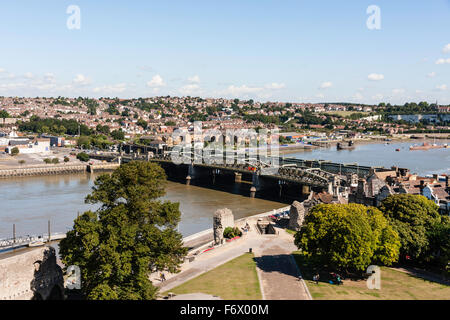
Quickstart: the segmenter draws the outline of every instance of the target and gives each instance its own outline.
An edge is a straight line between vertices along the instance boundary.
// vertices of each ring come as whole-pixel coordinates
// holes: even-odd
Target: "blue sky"
[[[321,102],[336,102],[343,101],[363,103],[422,101],[450,104],[450,0],[410,1],[403,0],[371,1],[230,0],[224,1],[182,0],[155,1],[51,0],[33,1],[3,1],[0,5],[0,96],[115,96],[127,98],[159,95],[240,98],[264,101]],[[369,30],[365,24],[370,15],[365,12],[370,5],[377,5],[381,11],[381,30]],[[66,23],[70,15],[65,12],[71,4],[80,8],[80,29],[69,30]]]

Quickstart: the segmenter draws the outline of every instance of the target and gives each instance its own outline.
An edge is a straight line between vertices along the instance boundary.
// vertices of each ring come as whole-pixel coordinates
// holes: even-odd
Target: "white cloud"
[[[199,93],[200,88],[198,84],[188,84],[190,85],[186,85],[179,89],[179,92],[183,94],[184,95],[192,95],[196,93]]]
[[[154,71],[152,67],[147,65],[141,65],[143,66],[138,66],[138,70],[139,69],[146,72],[152,72]]]
[[[283,83],[276,83],[274,82],[265,86],[266,89],[271,89],[276,90],[281,89],[285,87],[285,84]]]
[[[32,79],[34,77],[33,73],[29,72],[28,72],[24,74],[24,77],[27,79]]]
[[[47,90],[47,91],[52,90],[56,88],[56,84],[52,83],[36,83],[38,84],[33,84],[31,87],[42,91]]]
[[[392,93],[396,95],[399,94],[403,94],[405,91],[405,89],[394,89],[393,88]]]
[[[442,51],[444,52],[442,53],[450,53],[450,43],[446,45],[445,45]]]
[[[436,90],[437,89],[441,91],[443,91],[447,90],[447,85],[445,84],[440,85],[436,86]]]
[[[89,79],[82,74],[78,74],[73,80],[73,83],[81,86],[86,85],[90,83],[90,79]]]
[[[377,94],[373,96],[372,95],[372,99],[377,100],[375,101],[379,101],[382,100],[384,96],[381,94]]]
[[[165,86],[166,85],[162,78],[159,74],[154,76],[153,76],[152,80],[147,82],[147,86],[152,88],[156,88]]]
[[[4,68],[0,68],[0,79],[14,79],[15,77],[15,75],[14,74],[9,72],[5,69]]]
[[[198,75],[194,75],[196,76],[190,77],[188,78],[188,82],[193,83],[200,83],[200,79]]]
[[[228,87],[225,92],[234,96],[238,96],[250,94],[254,94],[259,92],[263,89],[259,87],[250,87],[246,85],[243,85],[239,87],[232,85]]]
[[[0,84],[0,90],[12,90],[16,89],[23,88],[26,86],[24,83],[9,83],[5,84]]]
[[[106,85],[101,87],[97,87],[93,89],[93,92],[97,93],[110,94],[114,94],[121,93],[125,91],[126,91],[127,87],[125,83],[119,83],[121,84],[110,85]]]
[[[445,58],[441,58],[439,59],[434,63],[439,64],[450,64],[450,58],[444,59]]]
[[[428,74],[427,73],[427,77],[432,78],[436,76],[436,72],[432,72]]]
[[[55,75],[52,73],[46,73],[44,76],[44,80],[48,82],[54,82],[55,80]]]
[[[379,74],[373,73],[368,75],[368,80],[373,81],[379,81],[384,79],[384,75],[383,74]]]
[[[363,99],[364,98],[362,94],[358,92],[356,93],[352,96],[353,100],[355,100],[359,101]]]
[[[332,82],[326,81],[328,82],[324,82],[320,85],[320,89],[325,89],[329,88],[333,86]]]
[[[325,98],[325,95],[321,93],[317,94],[316,93],[315,97],[318,98],[322,99]]]

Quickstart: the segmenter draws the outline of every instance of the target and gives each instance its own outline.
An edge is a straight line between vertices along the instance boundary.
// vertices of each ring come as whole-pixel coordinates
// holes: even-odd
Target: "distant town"
[[[26,134],[49,135],[60,137],[52,145],[61,145],[63,139],[65,145],[81,145],[104,149],[113,145],[118,141],[139,139],[143,136],[170,144],[170,136],[175,129],[191,130],[194,121],[202,121],[203,128],[209,128],[221,130],[251,128],[279,128],[281,132],[294,134],[285,134],[280,137],[282,143],[293,143],[294,137],[300,137],[305,141],[321,138],[333,139],[370,137],[428,133],[450,133],[450,107],[427,102],[407,103],[401,107],[383,103],[376,105],[361,105],[346,103],[327,103],[311,104],[307,103],[257,102],[250,100],[228,99],[207,99],[196,97],[168,97],[161,97],[130,99],[108,98],[93,99],[87,98],[38,98],[0,97],[0,132],[5,136],[15,131],[20,135]],[[6,146],[0,142],[0,147],[5,151]]]
[[[131,177],[122,184],[135,191],[135,180],[145,191],[128,198],[131,217],[136,203],[146,202],[168,207],[157,209],[163,212],[174,210],[171,226],[192,221],[190,213],[154,200],[165,193],[156,190],[168,180],[174,182],[188,195],[182,204],[209,200],[204,194],[208,188],[228,208],[216,208],[211,222],[206,225],[195,222],[195,229],[182,239],[160,237],[166,241],[175,241],[169,246],[177,260],[172,264],[143,271],[158,293],[137,287],[138,299],[171,299],[179,295],[180,299],[227,299],[308,300],[322,297],[319,278],[332,288],[343,284],[342,276],[333,271],[345,274],[345,287],[355,291],[366,280],[358,280],[356,285],[347,280],[359,274],[365,279],[370,276],[370,264],[376,262],[384,266],[383,274],[411,266],[425,267],[434,272],[432,276],[419,275],[425,279],[446,283],[449,267],[447,246],[448,218],[450,214],[450,175],[445,171],[417,175],[414,169],[391,164],[385,168],[370,160],[368,165],[359,165],[354,158],[370,158],[359,150],[350,156],[351,163],[337,162],[333,155],[323,160],[308,160],[283,154],[303,150],[354,150],[358,145],[369,144],[374,148],[383,147],[395,154],[401,151],[419,154],[426,149],[449,149],[450,131],[450,107],[423,102],[394,106],[389,104],[361,105],[346,103],[289,103],[168,96],[136,99],[46,98],[0,98],[0,177],[6,181],[5,191],[16,177],[39,176],[45,186],[45,176],[78,177],[104,172],[95,182],[100,186],[107,181],[100,194],[96,188],[86,199],[105,199],[102,192],[118,195],[121,191],[110,191],[111,186],[124,177]],[[86,211],[81,217],[78,212],[73,231],[52,233],[49,219],[47,234],[16,237],[16,224],[13,224],[13,237],[1,240],[0,245],[8,275],[27,272],[45,285],[30,289],[26,279],[16,286],[5,286],[0,292],[5,299],[77,299],[69,282],[63,282],[61,268],[55,264],[57,254],[43,243],[59,242],[62,266],[84,263],[73,258],[71,240],[84,233],[76,222],[90,214]],[[226,131],[277,132],[263,145],[264,135],[258,135],[257,151],[269,144],[270,153],[266,159],[259,155],[251,163],[249,155],[251,138],[235,136],[231,143],[231,162],[214,163],[203,157],[195,162],[195,153],[183,154],[185,162],[177,163],[171,158],[178,146],[196,146],[195,133],[198,122],[206,129],[214,129],[223,138]],[[319,271],[309,267],[308,259],[321,256],[321,248],[309,254],[307,242],[316,241],[313,233],[309,234],[316,218],[324,214],[331,216],[320,223],[325,238],[337,235],[346,218],[354,224],[350,232],[362,232],[356,239],[364,239],[358,246],[379,245],[381,249],[369,249],[366,254],[356,253],[346,260],[329,260],[330,268]],[[234,295],[218,286],[209,296],[189,288],[192,273],[197,276],[204,267],[212,274],[230,258],[244,259],[254,272],[244,282],[257,288],[246,295]],[[271,211],[255,213],[239,202],[233,210],[245,210],[244,218],[235,219],[229,203],[215,188],[226,190],[231,186],[253,201],[267,201]],[[35,260],[46,254],[51,257],[47,273],[36,278],[27,269],[16,271],[16,258]],[[85,286],[82,290],[82,299],[130,299],[126,292],[116,294],[102,288],[93,290]],[[335,247],[325,248],[334,254],[343,248],[351,253],[355,243],[342,240]],[[69,229],[77,206],[69,205],[67,214],[58,210],[58,215],[68,215],[67,220],[59,224]],[[434,284],[424,290],[423,299],[434,299]],[[369,297],[373,288],[368,284],[365,292],[354,295],[356,299]],[[193,199],[191,186],[202,187],[201,198]],[[434,218],[430,226],[423,222],[418,231],[416,216],[424,220]],[[209,145],[208,134],[202,131],[202,149]],[[210,209],[200,209],[200,214],[211,219]],[[383,291],[383,298],[392,299],[398,296]],[[237,153],[243,150],[246,157],[241,163]],[[284,258],[282,264],[272,259],[281,254]],[[121,206],[121,200],[114,200],[109,206]],[[373,228],[363,229],[372,224],[371,219],[378,219]],[[304,283],[298,267],[306,271]],[[412,215],[411,221],[403,222],[404,215]],[[367,231],[377,242],[365,239]],[[111,209],[105,205],[94,214]],[[277,265],[280,272],[266,272]],[[335,221],[336,227],[329,227],[326,221]],[[406,268],[405,278],[414,272]],[[444,152],[430,157],[437,160]],[[80,198],[88,191],[81,188]],[[423,165],[418,157],[414,165]],[[261,254],[267,261],[258,262]],[[186,136],[181,137],[175,132],[184,132]],[[22,220],[22,227],[31,223]],[[274,167],[269,159],[278,161]],[[366,261],[359,262],[361,254]]]

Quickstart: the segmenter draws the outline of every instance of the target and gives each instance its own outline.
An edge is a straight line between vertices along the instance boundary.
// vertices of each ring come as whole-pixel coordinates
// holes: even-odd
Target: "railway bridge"
[[[124,163],[136,160],[144,160],[159,163],[165,170],[169,177],[178,180],[184,180],[187,185],[196,179],[200,179],[215,184],[219,178],[223,181],[227,180],[232,183],[244,183],[249,185],[249,193],[251,197],[255,197],[256,193],[264,189],[278,192],[279,196],[288,191],[296,198],[306,196],[313,190],[318,191],[326,191],[334,195],[338,194],[342,176],[338,173],[329,172],[318,167],[309,167],[293,162],[287,162],[282,158],[242,158],[235,156],[224,158],[225,154],[206,158],[200,156],[196,157],[193,153],[183,153],[180,158],[180,164],[175,164],[170,153],[163,155],[135,155],[90,154],[91,158],[100,160],[113,161]]]

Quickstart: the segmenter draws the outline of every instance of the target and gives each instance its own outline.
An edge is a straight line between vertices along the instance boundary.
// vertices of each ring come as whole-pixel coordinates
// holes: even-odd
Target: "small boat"
[[[398,148],[396,149],[394,150],[398,152],[401,150]]]
[[[353,141],[349,141],[347,145],[345,145],[339,142],[338,144],[337,142],[337,150],[351,150],[355,149],[355,147]]]
[[[421,145],[418,145],[410,146],[410,150],[422,150],[437,149],[448,148],[448,145],[446,144],[442,145],[434,144],[430,144],[425,142]]]

